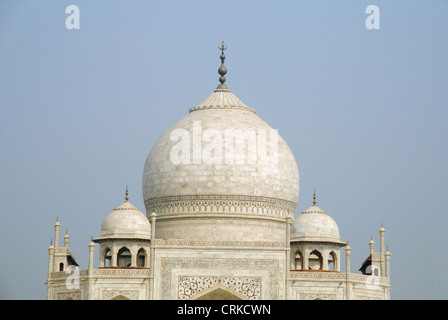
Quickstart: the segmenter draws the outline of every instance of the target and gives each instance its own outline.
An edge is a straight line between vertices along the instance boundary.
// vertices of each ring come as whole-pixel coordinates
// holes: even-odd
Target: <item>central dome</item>
[[[220,195],[251,196],[280,199],[294,203],[298,202],[299,186],[299,177],[295,158],[284,140],[265,122],[227,90],[227,92],[217,91],[197,107],[190,109],[190,114],[171,127],[155,144],[146,161],[143,178],[143,192],[145,203],[151,202],[151,199],[184,195]],[[266,148],[264,156],[257,148],[257,144],[263,144]],[[181,145],[185,145],[184,151]]]
[[[255,110],[248,107],[235,96],[222,82],[214,92],[199,105],[190,109],[189,114],[179,121],[161,136],[148,155],[143,171],[143,196],[148,217],[154,211],[158,215],[156,233],[156,238],[181,239],[228,240],[262,240],[285,241],[285,217],[293,217],[299,194],[299,174],[294,156],[287,144],[272,127],[255,114]]]

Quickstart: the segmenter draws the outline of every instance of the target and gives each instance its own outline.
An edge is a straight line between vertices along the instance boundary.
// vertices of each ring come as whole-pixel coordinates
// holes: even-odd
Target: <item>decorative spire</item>
[[[351,251],[351,247],[349,245],[349,240],[347,240],[345,250],[347,251]]]
[[[126,186],[125,199],[125,200],[127,203],[129,199],[128,194],[128,186]]]
[[[218,85],[217,89],[228,89],[226,85],[224,84],[226,80],[225,76],[224,76],[227,72],[227,70],[224,64],[224,61],[226,57],[224,54],[224,50],[228,49],[226,48],[224,44],[224,42],[223,40],[221,46],[218,46],[219,50],[221,50],[221,54],[220,57],[221,61],[221,65],[219,69],[218,68],[218,72],[220,75],[219,82],[220,80],[220,85]]]
[[[314,188],[313,202],[313,206],[317,205],[316,204],[316,193]]]

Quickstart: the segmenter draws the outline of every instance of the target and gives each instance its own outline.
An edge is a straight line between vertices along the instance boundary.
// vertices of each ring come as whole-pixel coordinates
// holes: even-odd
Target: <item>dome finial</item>
[[[126,186],[125,199],[126,203],[129,199],[128,194],[128,186]]]
[[[317,205],[316,204],[316,191],[314,188],[313,202],[313,206]]]
[[[221,46],[218,46],[219,50],[221,50],[221,54],[220,57],[221,61],[221,65],[219,69],[218,68],[218,72],[220,75],[219,82],[220,80],[220,85],[218,85],[217,89],[228,89],[226,85],[224,83],[226,80],[225,76],[224,76],[227,72],[227,70],[225,66],[224,65],[224,61],[226,57],[224,54],[224,50],[228,49],[227,48],[224,44],[224,42],[223,40]]]

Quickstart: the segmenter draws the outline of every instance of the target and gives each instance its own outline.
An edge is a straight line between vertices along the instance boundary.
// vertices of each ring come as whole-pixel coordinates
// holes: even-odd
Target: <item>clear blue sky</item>
[[[352,248],[352,270],[357,270],[369,252],[368,243],[372,234],[379,250],[378,230],[383,220],[389,249],[391,250],[392,299],[448,299],[447,198],[448,184],[447,111],[448,41],[447,32],[448,2],[443,0],[417,1],[348,0],[342,1],[64,1],[4,1],[0,6],[0,299],[45,299],[48,249],[57,215],[62,225],[60,242],[67,227],[70,237],[70,248],[83,270],[87,267],[90,236],[98,236],[102,220],[115,207],[123,203],[125,186],[129,185],[131,203],[144,211],[141,189],[143,166],[150,149],[160,135],[213,92],[218,83],[219,52],[217,46],[224,40],[228,46],[226,63],[228,87],[286,140],[296,157],[301,179],[298,214],[312,204],[313,188],[317,189],[319,205],[338,222],[342,240],[349,240]],[[380,30],[369,30],[365,28],[366,6],[376,4],[380,10]],[[80,7],[80,30],[67,30],[65,9],[70,3]]]

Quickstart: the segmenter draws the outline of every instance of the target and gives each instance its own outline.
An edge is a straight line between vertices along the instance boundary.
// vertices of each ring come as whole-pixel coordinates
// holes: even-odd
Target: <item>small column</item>
[[[117,267],[117,253],[118,253],[117,249],[115,245],[113,245],[111,249],[110,247],[111,252],[111,256],[110,267]]]
[[[69,239],[70,237],[68,235],[68,231],[66,228],[66,233],[64,237],[64,245],[66,249],[68,249]]]
[[[371,259],[373,259],[374,249],[374,245],[375,241],[374,243],[373,238],[371,235],[371,240],[369,242],[369,246]]]
[[[379,231],[380,235],[380,276],[385,276],[384,255],[385,251],[384,250],[384,235],[386,230],[383,227],[383,222],[381,222],[381,227]]]
[[[88,266],[89,273],[91,273],[93,269],[94,251],[95,245],[92,238],[91,237],[91,241],[88,246],[89,248],[89,268]]]
[[[55,249],[52,244],[52,240],[48,249],[49,253],[48,273],[48,278],[50,278],[50,274],[52,273],[54,269],[53,268],[54,255]]]
[[[99,252],[99,265],[98,263],[99,268],[101,268],[105,267],[105,262],[106,258],[105,257],[106,253],[102,243],[100,241]]]
[[[387,245],[387,250],[385,254],[385,275],[388,279],[390,282],[390,260],[391,252],[390,254],[389,249]]]
[[[327,271],[329,270],[329,266],[328,262],[329,256],[329,250],[322,250],[322,270]]]
[[[290,263],[291,259],[290,236],[290,231],[292,223],[292,219],[289,215],[286,219],[286,241],[285,256],[286,260],[285,267],[285,276],[286,280],[285,291],[285,300],[288,300],[288,293],[289,283],[290,283],[288,280],[290,276],[291,267]]]
[[[129,249],[131,253],[131,263],[130,267],[137,267],[138,252],[138,248],[134,245],[130,247],[129,248]]]
[[[50,298],[50,283],[51,273],[53,272],[54,256],[55,249],[54,248],[51,241],[48,249],[49,255],[48,266],[47,285],[47,300],[51,299]]]
[[[339,249],[336,253],[336,257],[335,268],[336,268],[335,270],[339,272],[340,272],[340,251]]]
[[[347,246],[345,247],[346,259],[346,300],[350,300],[351,294],[350,274],[350,259],[351,249],[349,245],[349,243],[347,240]]]
[[[150,216],[151,222],[151,234],[150,255],[150,299],[154,301],[154,286],[155,288],[154,281],[154,277],[155,271],[154,273],[155,259],[155,228],[157,215],[154,211]]]
[[[303,260],[302,262],[304,272],[309,270],[309,255],[310,253],[308,248],[304,248],[303,253],[302,251],[303,256]]]
[[[58,218],[57,216],[57,220],[55,224],[54,225],[55,231],[54,248],[58,248],[59,246],[59,232],[61,224],[59,223]]]
[[[87,289],[88,294],[87,299],[89,300],[93,300],[94,298],[93,281],[94,281],[92,276],[93,274],[93,265],[94,253],[94,249],[95,245],[93,241],[93,237],[91,237],[91,241],[88,246],[89,247],[88,276],[87,281],[88,287],[88,291]]]
[[[351,246],[350,248],[349,243],[347,240],[347,244],[345,248],[346,258],[346,273],[349,274],[350,272],[350,262]]]

